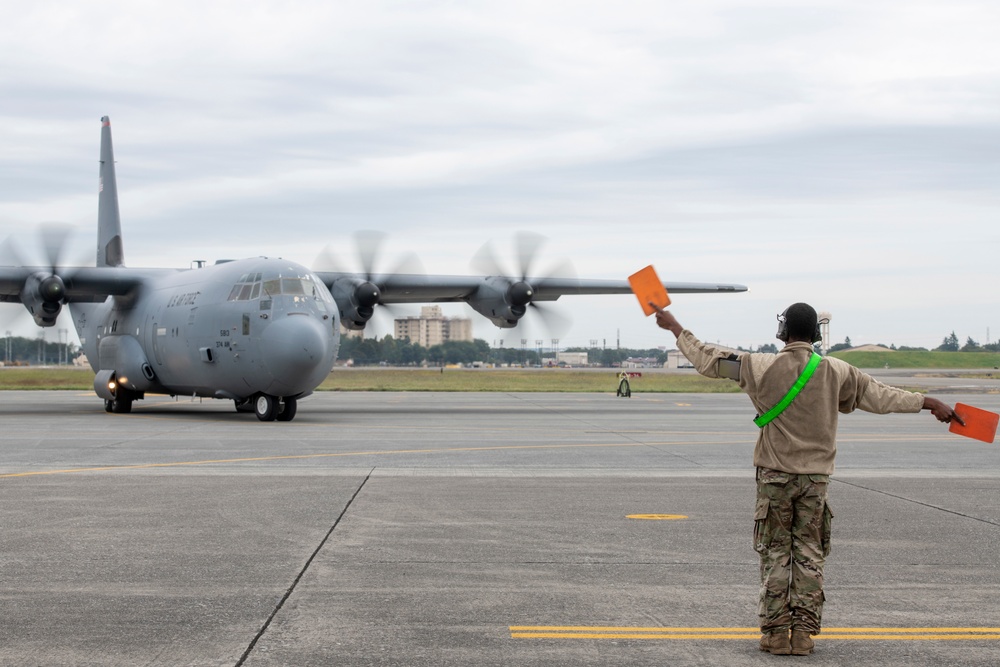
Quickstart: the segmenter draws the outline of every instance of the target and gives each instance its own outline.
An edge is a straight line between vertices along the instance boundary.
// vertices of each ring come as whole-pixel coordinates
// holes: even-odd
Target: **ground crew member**
[[[817,312],[806,303],[796,303],[779,315],[778,339],[786,343],[778,354],[734,352],[704,343],[680,325],[670,312],[657,308],[656,323],[676,336],[678,347],[701,375],[714,378],[727,377],[738,382],[759,413],[755,423],[760,427],[754,453],[757,483],[754,542],[761,564],[761,586],[758,612],[761,631],[760,649],[776,655],[808,655],[814,650],[812,636],[820,633],[823,601],[823,567],[830,550],[831,513],[827,500],[829,475],[834,472],[838,415],[859,409],[879,414],[928,410],[941,422],[961,421],[952,407],[935,398],[887,386],[839,359],[815,355],[813,345],[820,340]]]

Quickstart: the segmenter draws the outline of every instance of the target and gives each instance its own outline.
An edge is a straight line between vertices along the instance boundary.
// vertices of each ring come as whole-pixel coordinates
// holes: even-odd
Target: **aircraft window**
[[[245,273],[244,274],[243,273],[238,281],[240,283],[244,283],[248,281],[248,275],[249,274]]]
[[[315,294],[328,303],[333,301],[332,296],[327,288],[317,276],[311,276],[315,284]]]
[[[257,299],[260,293],[260,282],[255,282],[252,287],[252,289],[249,299],[253,300]]]
[[[281,294],[280,280],[276,279],[272,280],[263,281],[263,294],[267,296],[275,296]]]
[[[241,288],[241,292],[238,300],[247,300],[250,298],[250,294],[252,289],[252,284],[244,284]]]
[[[283,278],[281,282],[283,294],[296,295],[304,295],[305,293],[303,281],[301,279],[293,278]]]
[[[228,298],[229,301],[233,301],[238,299],[241,291],[241,285],[236,284],[233,288]]]

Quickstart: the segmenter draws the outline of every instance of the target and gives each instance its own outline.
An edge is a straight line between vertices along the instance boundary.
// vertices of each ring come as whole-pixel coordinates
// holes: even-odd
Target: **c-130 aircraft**
[[[379,305],[439,302],[465,302],[500,328],[513,328],[535,302],[556,300],[563,295],[630,294],[628,281],[495,276],[453,276],[392,273],[384,274],[314,271],[288,260],[262,257],[229,261],[187,269],[126,268],[125,263],[109,117],[101,118],[97,253],[95,267],[59,267],[54,258],[47,267],[0,266],[0,302],[21,302],[41,328],[53,326],[64,305],[68,307],[83,349],[95,373],[94,388],[110,413],[130,413],[133,402],[150,393],[232,400],[239,412],[255,412],[260,421],[290,421],[295,417],[298,400],[311,394],[330,373],[339,349],[341,328],[363,329]],[[746,291],[746,286],[730,284],[664,283],[670,293],[725,293]]]

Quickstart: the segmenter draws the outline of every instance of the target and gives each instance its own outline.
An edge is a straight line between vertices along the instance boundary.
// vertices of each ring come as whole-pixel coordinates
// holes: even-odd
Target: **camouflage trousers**
[[[828,475],[797,475],[764,468],[757,468],[757,498],[755,510],[754,545],[760,556],[761,587],[758,612],[761,629],[764,633],[792,628],[818,634],[821,627],[822,606],[825,600],[823,589],[823,568],[830,549],[830,534],[832,515],[827,501]]]

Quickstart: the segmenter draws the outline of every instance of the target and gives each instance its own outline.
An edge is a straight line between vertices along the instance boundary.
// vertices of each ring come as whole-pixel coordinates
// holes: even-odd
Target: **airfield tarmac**
[[[109,415],[95,396],[72,392],[3,392],[0,473],[3,527],[0,555],[0,665],[766,665],[800,659],[771,656],[756,650],[757,557],[751,545],[754,486],[751,454],[755,435],[750,404],[742,395],[674,394],[561,394],[321,393],[301,402],[294,422],[264,424],[224,403],[154,398],[138,403],[132,415]],[[841,419],[838,471],[831,486],[835,538],[826,571],[827,606],[812,665],[1000,665],[1000,447],[955,436],[925,412],[920,415],[849,415]],[[943,398],[1000,412],[1000,393],[949,394]]]

